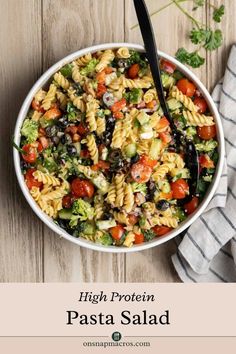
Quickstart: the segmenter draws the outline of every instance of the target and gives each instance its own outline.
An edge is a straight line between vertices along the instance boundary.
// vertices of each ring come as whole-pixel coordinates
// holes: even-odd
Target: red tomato
[[[102,83],[98,83],[96,96],[98,97],[96,98],[101,98],[107,90],[106,86]]]
[[[46,132],[45,128],[40,127],[38,131],[39,132],[39,136],[46,136]]]
[[[140,65],[138,63],[134,63],[136,64],[131,65],[129,69],[128,70],[128,77],[131,79],[135,79],[138,75],[138,73],[140,69]]]
[[[94,192],[94,185],[89,181],[84,179],[76,178],[72,181],[71,186],[72,192],[75,196],[76,197],[87,197],[91,198],[93,196]]]
[[[176,66],[170,62],[166,60],[162,59],[160,65],[162,70],[170,74],[173,74],[176,68]]]
[[[42,149],[46,149],[49,145],[48,139],[45,137],[43,136],[39,138],[40,143],[42,147]],[[39,147],[38,150],[39,152]]]
[[[43,184],[44,183],[40,182],[34,178],[33,173],[37,170],[34,168],[30,169],[28,169],[25,175],[26,184],[29,189],[32,189],[32,187],[36,187],[41,188]]]
[[[55,119],[61,117],[62,113],[57,107],[53,107],[55,108],[52,108],[45,112],[44,117],[47,120]]]
[[[160,139],[162,140],[163,144],[168,144],[172,139],[170,134],[165,132],[160,132],[159,135]]]
[[[106,74],[104,69],[103,71],[97,73],[96,75],[96,79],[99,84],[104,84],[105,82],[105,78]]]
[[[160,194],[160,198],[163,199],[169,200],[173,199],[173,192],[171,191],[168,193],[161,192]]]
[[[32,108],[37,111],[40,112],[44,113],[45,111],[41,106],[39,102],[34,99],[33,100],[31,104]]]
[[[196,196],[194,196],[191,201],[185,204],[184,207],[185,210],[188,215],[189,215],[195,211],[198,206],[199,200]]]
[[[207,103],[204,98],[199,97],[195,97],[194,101],[194,105],[198,107],[198,113],[202,114],[205,113],[208,107]]]
[[[156,226],[152,228],[152,229],[156,235],[157,236],[161,236],[167,233],[172,230],[172,228],[165,226]]]
[[[88,131],[88,128],[82,123],[80,123],[77,128],[77,132],[81,135],[85,135]]]
[[[181,199],[185,198],[186,195],[189,191],[189,187],[187,183],[184,179],[179,179],[176,181],[171,183],[171,189],[173,193],[173,198],[176,199]]]
[[[108,170],[110,168],[110,164],[109,163],[102,160],[98,160],[100,161],[96,164],[92,166],[91,165],[91,169],[94,171],[97,171],[101,169],[104,170]]]
[[[43,147],[41,143],[39,141],[38,145],[37,150],[40,154],[43,150]]]
[[[74,125],[72,125],[68,127],[65,129],[66,134],[67,133],[69,133],[73,135],[77,133],[78,129],[78,126]]]
[[[120,240],[123,235],[125,231],[124,227],[121,225],[119,224],[109,229],[109,231],[113,239],[118,240]]]
[[[133,214],[129,214],[128,216],[128,220],[130,225],[134,225],[138,222],[138,218],[139,219],[137,215]]]
[[[89,158],[90,156],[90,154],[88,150],[86,149],[82,150],[81,149],[80,156],[80,157],[85,158]]]
[[[216,129],[215,125],[211,126],[207,126],[199,127],[197,129],[197,133],[200,138],[204,140],[209,140],[215,137],[216,135]]]
[[[143,154],[140,158],[139,163],[144,164],[142,165],[148,166],[152,168],[154,168],[157,164],[157,160],[154,160],[148,157],[147,155]]]
[[[66,195],[65,195],[62,200],[62,204],[63,208],[64,208],[68,209],[72,207],[73,201],[73,196],[70,194]]]
[[[144,235],[142,234],[136,234],[135,232],[135,238],[134,242],[135,244],[139,244],[144,242]]]
[[[163,130],[169,126],[170,124],[168,120],[165,116],[163,116],[158,123],[157,128],[157,130]]]
[[[184,94],[189,97],[192,97],[194,94],[196,90],[196,88],[194,84],[187,79],[186,78],[182,78],[177,82],[177,86],[180,91]]]
[[[114,113],[123,109],[126,105],[126,100],[127,99],[123,98],[122,99],[113,104],[111,108],[111,111]]]
[[[22,153],[22,157],[26,162],[30,163],[34,163],[36,161],[37,157],[37,148],[38,144],[27,144],[23,146],[22,149],[25,153]]]
[[[150,178],[152,173],[152,169],[150,166],[146,166],[141,163],[138,162],[138,163],[133,164],[131,170],[131,175],[134,181],[140,183],[144,183],[148,182]]]
[[[199,158],[199,162],[201,167],[204,168],[214,168],[214,163],[210,158],[208,155],[204,154],[202,155],[200,155]]]
[[[124,115],[121,111],[116,111],[118,112],[114,112],[113,115],[115,119],[121,119],[125,116]]]

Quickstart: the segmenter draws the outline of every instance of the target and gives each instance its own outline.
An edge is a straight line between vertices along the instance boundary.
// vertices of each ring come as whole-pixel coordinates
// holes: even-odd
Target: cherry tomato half
[[[93,196],[94,192],[94,185],[89,181],[84,179],[76,178],[72,181],[71,185],[72,193],[73,193],[75,197],[87,197],[91,198]]]
[[[52,108],[45,112],[44,117],[47,120],[55,119],[61,117],[62,113],[59,108],[55,107],[53,108]]]
[[[134,242],[135,244],[139,244],[144,242],[144,235],[142,234],[136,234],[135,232],[135,238]]]
[[[186,194],[188,194],[189,190],[189,187],[187,183],[184,179],[179,179],[176,181],[171,183],[171,189],[173,193],[172,195],[174,199],[181,199],[185,198]]]
[[[157,160],[154,160],[150,158],[145,154],[143,154],[140,158],[139,163],[144,164],[142,165],[148,166],[152,168],[154,168],[157,164]]]
[[[34,163],[36,161],[37,157],[37,150],[38,144],[37,144],[27,144],[23,146],[22,149],[25,153],[22,153],[22,157],[26,162],[30,163]],[[35,146],[37,145],[37,147]]]
[[[211,126],[207,126],[199,127],[197,129],[197,133],[200,138],[204,140],[209,140],[215,137],[216,135],[216,129],[215,125]]]
[[[34,178],[33,173],[37,170],[34,168],[30,168],[32,169],[28,169],[25,175],[26,184],[29,189],[32,189],[32,187],[36,187],[41,188],[43,184],[44,183],[40,182]]]
[[[157,125],[157,129],[160,130],[165,130],[170,124],[168,120],[164,115],[160,120]]]
[[[118,240],[120,240],[123,235],[125,231],[124,227],[121,225],[119,224],[109,229],[109,231],[113,239]]]
[[[152,172],[152,168],[143,164],[138,162],[138,163],[133,164],[131,170],[131,175],[134,181],[140,183],[144,183],[148,182],[151,176]]]
[[[177,82],[177,86],[180,91],[184,94],[189,97],[192,97],[194,94],[196,90],[196,88],[194,84],[187,79],[186,78],[182,78]]]
[[[73,201],[73,196],[70,194],[66,195],[65,195],[62,200],[62,204],[63,208],[66,208],[67,209],[72,207]]]
[[[170,74],[173,74],[176,68],[176,66],[170,62],[166,60],[162,59],[160,65],[161,69],[166,72]]]
[[[191,201],[185,204],[184,207],[185,210],[188,215],[192,214],[196,209],[197,208],[199,203],[199,199],[195,196],[194,196]]]
[[[201,167],[204,168],[212,168],[216,167],[214,165],[214,161],[212,161],[208,155],[204,154],[203,154],[199,156],[199,162]]]
[[[116,102],[112,105],[111,110],[113,113],[117,112],[123,109],[126,105],[126,100],[127,99],[123,98],[122,99]]]
[[[167,233],[172,230],[172,228],[165,226],[156,226],[152,228],[152,229],[156,235],[157,236],[161,236]]]
[[[128,77],[131,79],[135,79],[138,75],[138,73],[140,69],[140,65],[138,63],[134,63],[136,64],[131,65],[129,69],[128,70]]]
[[[80,123],[77,128],[77,132],[81,135],[85,135],[88,131],[88,128],[82,123]]]
[[[198,107],[198,113],[202,114],[206,112],[207,108],[208,108],[207,103],[204,98],[199,97],[195,97],[194,101],[194,105]]]
[[[97,98],[101,98],[104,94],[106,91],[107,93],[107,89],[105,85],[106,84],[100,83],[98,83],[97,88],[97,92],[96,94]]]

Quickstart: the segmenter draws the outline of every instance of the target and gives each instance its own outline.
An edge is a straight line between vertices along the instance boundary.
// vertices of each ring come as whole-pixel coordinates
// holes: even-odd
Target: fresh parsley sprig
[[[208,6],[213,9],[212,18],[216,23],[220,23],[225,13],[225,7],[223,4],[218,7],[212,4],[207,0],[173,0],[168,3],[149,15],[152,16],[162,11],[171,5],[175,5],[192,23],[193,27],[188,36],[190,40],[194,45],[198,46],[195,51],[190,52],[184,48],[179,48],[176,54],[176,58],[181,62],[190,66],[194,68],[198,68],[205,63],[205,59],[200,53],[202,48],[208,51],[212,51],[215,50],[221,46],[223,42],[223,34],[221,29],[213,29],[197,20],[193,15],[182,6],[182,2],[183,3],[187,1],[192,1],[193,5],[192,11],[195,11],[204,6]],[[131,28],[132,29],[136,28],[139,25],[136,25]]]

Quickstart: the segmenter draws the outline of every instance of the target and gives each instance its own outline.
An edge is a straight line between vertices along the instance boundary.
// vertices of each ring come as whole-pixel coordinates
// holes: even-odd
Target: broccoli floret
[[[128,102],[133,104],[137,104],[140,103],[140,102],[142,98],[143,90],[138,88],[135,88],[133,89],[129,92],[125,94],[125,97]]]
[[[89,74],[95,70],[95,68],[99,61],[95,58],[91,59],[87,65],[82,69],[81,69],[80,73],[85,76]]]
[[[143,59],[141,54],[139,52],[132,50],[130,50],[130,58],[127,59],[128,64],[129,66],[135,63],[138,63],[141,67],[142,68],[146,68],[147,66],[147,62],[144,57],[144,59]]]
[[[106,232],[104,232],[102,236],[97,239],[96,238],[96,242],[97,242],[103,245],[108,246],[113,244],[113,240],[110,234]]]
[[[202,143],[196,144],[195,145],[196,149],[199,151],[205,152],[209,152],[215,149],[216,148],[218,144],[216,140],[211,139],[211,140],[200,142]]]
[[[145,195],[146,195],[147,191],[147,187],[145,183],[141,183],[133,182],[132,185],[132,189],[134,193],[139,192]]]
[[[27,118],[25,120],[21,129],[21,133],[26,139],[28,143],[31,143],[36,141],[38,137],[38,123],[35,121],[31,120]]]
[[[89,220],[93,219],[94,213],[94,208],[87,202],[80,198],[76,200],[75,200],[72,207],[72,213],[76,215],[80,221]]]
[[[143,232],[143,236],[144,234],[145,241],[149,241],[156,237],[156,235],[153,230],[146,230],[144,231]]]
[[[72,66],[71,64],[67,64],[61,68],[60,71],[62,75],[68,78],[71,78],[72,76]]]
[[[212,182],[213,176],[214,175],[207,175],[202,177],[205,182]]]
[[[173,212],[174,217],[179,218],[177,219],[181,222],[185,220],[187,216],[186,215],[182,208],[180,207],[175,207],[174,214]]]
[[[192,137],[197,134],[197,132],[196,128],[191,126],[192,127],[189,127],[186,129],[186,133],[187,137]]]

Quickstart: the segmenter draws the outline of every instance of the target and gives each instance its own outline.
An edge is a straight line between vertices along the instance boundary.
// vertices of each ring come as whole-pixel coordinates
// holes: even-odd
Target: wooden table
[[[142,252],[125,255],[115,255],[95,252],[81,248],[59,237],[48,229],[34,214],[26,202],[18,186],[13,169],[11,139],[18,111],[26,94],[39,76],[52,64],[69,53],[85,47],[100,43],[125,41],[136,43],[143,43],[138,29],[130,30],[131,26],[137,22],[131,0],[0,0],[1,15],[0,32],[0,67],[1,79],[0,83],[1,131],[0,147],[1,161],[0,183],[1,199],[0,226],[0,282],[7,282],[115,282],[178,282],[179,279],[172,266],[170,257],[175,251],[175,242],[171,241],[159,247]],[[173,55],[179,46],[191,46],[185,34],[190,27],[190,23],[182,13],[173,5],[152,18],[160,49]],[[225,0],[227,21],[223,20],[223,29],[225,37],[224,45],[217,51],[207,54],[206,65],[195,72],[210,90],[222,76],[228,54],[236,33],[236,22],[231,20],[230,14],[236,13],[236,1]],[[156,10],[157,6],[167,4],[169,0],[146,0],[150,11]],[[211,22],[210,10],[207,5],[201,13],[203,21]],[[215,0],[215,5],[223,2]]]

